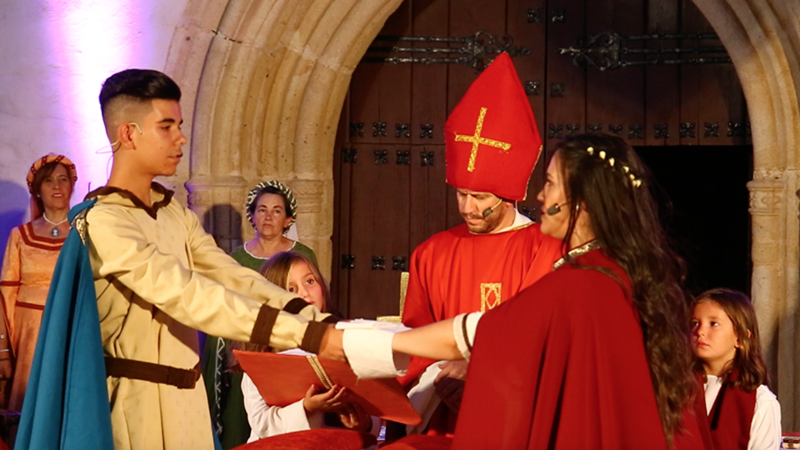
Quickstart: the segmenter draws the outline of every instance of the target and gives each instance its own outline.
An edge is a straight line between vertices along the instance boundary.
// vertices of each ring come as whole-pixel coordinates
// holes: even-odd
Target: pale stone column
[[[750,194],[750,213],[752,217],[752,281],[751,294],[757,313],[764,356],[768,366],[770,378],[782,385],[778,376],[778,368],[780,349],[778,332],[787,304],[793,300],[787,297],[787,285],[785,261],[787,254],[785,244],[787,234],[786,219],[787,188],[785,180],[760,178],[747,183]]]

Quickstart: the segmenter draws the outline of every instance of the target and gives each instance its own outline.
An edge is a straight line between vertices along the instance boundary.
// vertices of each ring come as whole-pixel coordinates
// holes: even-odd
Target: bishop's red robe
[[[637,311],[618,283],[606,274],[590,269],[578,269],[565,265],[483,317],[478,326],[465,390],[452,449],[506,448],[511,449],[621,449],[634,448],[667,449],[649,371]],[[675,437],[675,449],[706,449],[700,426],[692,413],[686,413],[684,423],[686,431]],[[596,249],[576,259],[579,264],[610,268],[626,285],[630,282],[622,269]]]
[[[410,272],[402,319],[404,325],[415,328],[453,317],[461,313],[490,310],[532,284],[552,270],[554,262],[561,257],[560,241],[543,235],[538,224],[529,223],[515,229],[495,234],[481,235],[470,233],[464,224],[434,235],[415,249],[410,262]],[[407,374],[400,380],[405,384],[416,378],[435,360],[412,357]]]
[[[561,241],[542,235],[539,224],[529,223],[497,234],[480,235],[470,233],[464,224],[434,235],[415,250],[411,257],[409,282],[403,312],[403,323],[410,327],[419,327],[456,316],[461,313],[490,310],[532,284],[552,270],[553,263],[561,257]],[[455,428],[455,417],[443,403],[429,421],[429,434],[452,434]],[[402,384],[407,385],[425,371],[427,367],[436,361],[412,356],[406,377],[399,378]]]

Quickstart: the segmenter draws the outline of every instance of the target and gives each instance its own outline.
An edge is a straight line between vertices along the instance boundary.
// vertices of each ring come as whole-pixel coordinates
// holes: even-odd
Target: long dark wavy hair
[[[751,392],[763,384],[768,384],[767,370],[762,357],[758,325],[754,308],[749,297],[742,292],[723,288],[717,288],[702,293],[696,298],[695,305],[707,302],[716,303],[727,315],[731,320],[739,346],[736,350],[734,359],[725,366],[720,376],[728,382],[746,392]],[[703,371],[702,361],[698,357],[695,367],[695,371]],[[733,371],[737,371],[735,377],[729,377]]]
[[[619,265],[626,272],[631,284],[630,294],[638,312],[651,379],[662,424],[668,445],[672,446],[674,432],[680,431],[683,418],[682,410],[693,397],[696,387],[692,369],[693,359],[689,336],[689,306],[692,300],[683,286],[685,276],[685,265],[682,259],[671,250],[665,233],[659,221],[657,208],[650,191],[649,172],[629,145],[619,137],[607,135],[578,135],[560,142],[553,157],[558,158],[566,196],[570,204],[570,217],[563,245],[567,246],[575,229],[579,208],[587,210],[592,230],[603,247],[604,254]]]

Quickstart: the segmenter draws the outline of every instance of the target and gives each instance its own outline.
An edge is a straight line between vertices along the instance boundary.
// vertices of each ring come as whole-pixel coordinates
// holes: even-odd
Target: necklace
[[[563,265],[571,260],[583,255],[594,249],[602,247],[601,243],[598,240],[594,239],[586,243],[569,251],[565,256],[560,259],[554,264],[553,269],[554,271]]]
[[[56,222],[58,223],[52,221],[47,218],[46,213],[43,213],[43,217],[46,222],[54,226],[54,227],[51,231],[51,236],[55,238],[60,236],[60,232],[58,226],[66,222],[69,219],[65,219],[60,222]]]

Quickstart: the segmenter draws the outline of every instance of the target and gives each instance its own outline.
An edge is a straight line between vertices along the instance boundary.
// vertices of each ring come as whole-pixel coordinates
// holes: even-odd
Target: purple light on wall
[[[110,150],[97,99],[103,81],[110,75],[120,70],[133,67],[148,57],[141,48],[142,36],[147,33],[148,20],[141,11],[150,9],[151,2],[132,0],[61,0],[48,3],[48,31],[52,52],[48,55],[50,64],[54,67],[56,84],[53,97],[54,108],[60,110],[65,120],[63,133],[65,137],[62,148],[50,150],[65,153],[73,159],[79,171],[79,181],[73,197],[73,203],[80,201],[88,190],[89,184],[93,189],[105,184],[110,166]]]

